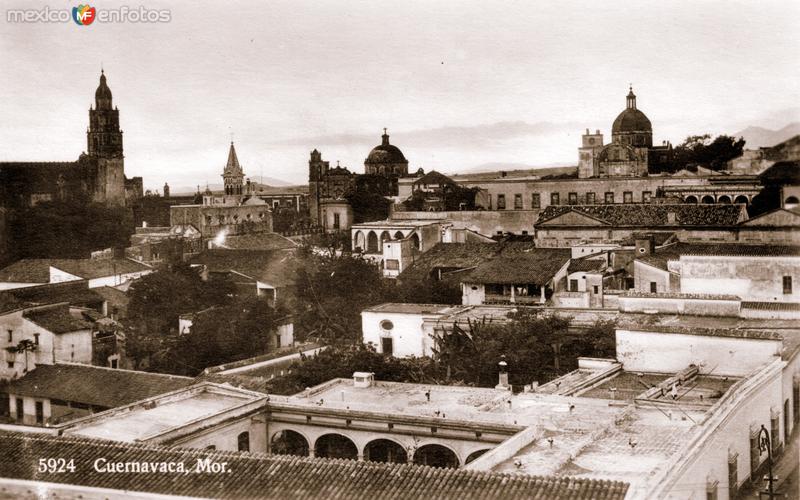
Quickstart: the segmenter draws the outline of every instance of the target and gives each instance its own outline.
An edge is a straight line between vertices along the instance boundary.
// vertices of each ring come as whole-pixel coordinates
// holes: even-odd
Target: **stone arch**
[[[363,251],[365,248],[365,237],[363,232],[359,230],[360,231],[356,231],[354,239],[355,243],[355,247]]]
[[[730,196],[726,195],[722,195],[717,198],[717,203],[720,204],[731,204],[732,200]]]
[[[739,195],[735,197],[734,202],[736,204],[743,204],[747,205],[749,204],[749,200],[747,196],[745,195]]]
[[[698,199],[697,197],[693,195],[690,195],[685,198],[685,202],[687,203],[696,204],[698,203]]]
[[[468,464],[477,459],[487,452],[491,450],[487,448],[487,449],[478,450],[468,455],[465,460],[465,465]]]
[[[405,448],[394,440],[381,438],[371,441],[365,446],[363,455],[365,460],[376,462],[393,463],[408,463],[408,454]]]
[[[715,202],[715,200],[713,196],[709,195],[702,196],[701,203],[706,204],[714,204]]]
[[[369,253],[379,253],[379,248],[378,237],[374,231],[369,231],[367,234],[367,246],[366,251]]]
[[[421,245],[419,236],[415,231],[411,236],[412,245],[415,249],[419,250],[421,249]]]
[[[404,237],[403,233],[400,231],[396,231],[394,235],[394,239],[399,240],[403,239]]]
[[[784,206],[791,205],[795,206],[799,204],[800,204],[800,200],[795,196],[790,196],[786,198],[784,202]]]
[[[415,464],[443,468],[457,468],[461,465],[458,456],[454,450],[446,445],[432,443],[421,446],[417,449],[412,457]]]
[[[321,436],[317,439],[314,448],[316,457],[326,458],[349,459],[358,459],[358,449],[353,440],[341,434],[329,433]]]
[[[270,449],[272,454],[300,456],[309,456],[309,440],[301,433],[290,429],[286,429],[273,434],[270,441]]]
[[[388,231],[384,230],[381,234],[380,236],[381,246],[382,247],[384,242],[387,241],[391,241],[391,235]]]

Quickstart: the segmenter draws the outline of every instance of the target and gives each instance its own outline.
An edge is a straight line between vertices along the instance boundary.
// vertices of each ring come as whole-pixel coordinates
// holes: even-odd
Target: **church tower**
[[[95,93],[95,106],[89,110],[89,127],[87,131],[87,149],[88,155],[82,157],[80,161],[86,168],[85,174],[94,180],[91,196],[93,201],[105,204],[123,206],[126,202],[123,145],[123,133],[119,125],[119,110],[113,107],[111,90],[108,86],[103,70],[101,70],[100,81]]]
[[[101,70],[100,82],[95,94],[95,107],[89,109],[90,121],[89,128],[87,132],[88,152],[90,156],[109,158],[121,158],[123,154],[123,147],[122,132],[119,126],[119,110],[112,107],[112,94],[108,85],[103,71]]]
[[[233,142],[231,142],[228,159],[222,175],[224,183],[224,191],[226,196],[239,196],[243,195],[243,185],[244,175],[241,167],[239,164]]]

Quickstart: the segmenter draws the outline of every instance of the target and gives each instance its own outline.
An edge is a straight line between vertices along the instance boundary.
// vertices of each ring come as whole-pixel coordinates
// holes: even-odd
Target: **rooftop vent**
[[[371,387],[374,383],[374,373],[370,372],[353,372],[353,383],[354,387],[361,388],[367,388]]]

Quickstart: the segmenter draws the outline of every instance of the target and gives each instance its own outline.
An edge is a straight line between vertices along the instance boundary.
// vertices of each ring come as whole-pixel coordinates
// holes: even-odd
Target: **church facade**
[[[309,212],[312,223],[328,231],[345,230],[350,228],[353,215],[352,210],[347,201],[347,196],[360,185],[374,192],[387,196],[396,196],[398,192],[398,178],[408,177],[408,161],[398,147],[391,144],[385,127],[381,143],[372,149],[364,162],[364,174],[357,174],[344,167],[338,166],[331,168],[329,162],[322,159],[322,155],[316,148],[310,153],[309,166]]]
[[[220,238],[219,245],[222,246],[227,235],[263,232],[272,232],[272,213],[268,204],[256,194],[249,179],[245,180],[245,175],[239,162],[233,142],[231,142],[227,161],[222,174],[225,193],[221,196],[215,195],[207,188],[203,195],[201,204],[183,205],[171,205],[170,210],[170,226],[192,226],[199,231],[203,238]]]
[[[89,126],[87,130],[87,148],[75,162],[0,162],[0,205],[10,208],[23,208],[49,201],[80,199],[113,206],[125,206],[142,197],[142,177],[126,178],[124,170],[123,135],[119,122],[119,111],[112,103],[112,94],[105,75],[101,70],[100,82],[95,94],[95,106],[89,108]]]
[[[652,125],[647,116],[637,107],[636,96],[630,87],[626,100],[626,107],[615,119],[612,126],[612,141],[605,145],[600,130],[591,134],[588,128],[583,136],[579,151],[578,178],[605,177],[645,177],[651,168],[668,162],[671,158],[672,146],[666,143],[661,146],[653,146]]]

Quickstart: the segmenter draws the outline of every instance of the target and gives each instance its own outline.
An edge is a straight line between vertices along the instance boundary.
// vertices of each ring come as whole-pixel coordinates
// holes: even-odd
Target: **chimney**
[[[587,127],[586,130],[585,135],[589,135],[590,133],[590,131]]]
[[[636,256],[640,257],[644,256],[648,256],[654,253],[655,249],[655,244],[653,235],[648,235],[641,237],[637,237],[635,240],[635,246]]]
[[[499,370],[499,382],[495,389],[511,390],[511,386],[509,384],[508,374],[507,367],[507,363],[505,360],[505,355],[501,356],[501,360],[498,364]]]

